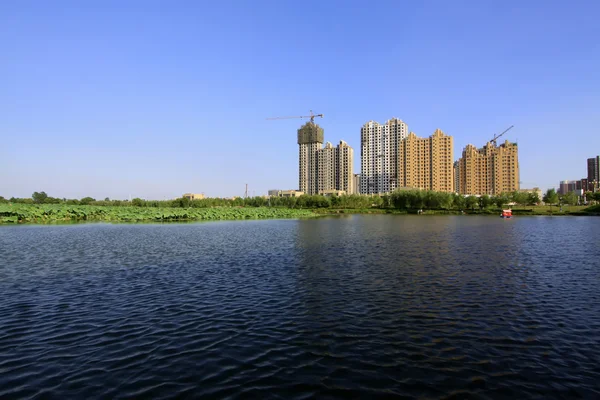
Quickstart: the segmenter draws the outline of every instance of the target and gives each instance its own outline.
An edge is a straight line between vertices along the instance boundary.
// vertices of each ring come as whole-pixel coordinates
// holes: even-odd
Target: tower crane
[[[511,125],[511,126],[501,133],[497,135],[495,135],[493,139],[489,141],[495,146],[497,145],[496,140],[497,142],[497,139],[504,135],[507,132],[515,126],[513,125]]]
[[[310,110],[310,115],[308,116],[289,116],[279,117],[265,118],[268,120],[290,119],[301,118],[310,118],[310,121],[314,123],[314,119],[315,117],[319,117],[323,118],[325,116],[322,114],[313,114],[313,112],[314,111]]]

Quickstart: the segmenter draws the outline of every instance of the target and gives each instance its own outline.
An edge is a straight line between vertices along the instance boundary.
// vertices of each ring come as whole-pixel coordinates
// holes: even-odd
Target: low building
[[[186,193],[181,196],[184,198],[186,198],[190,200],[200,200],[205,198],[205,196],[204,194]]]
[[[304,191],[292,190],[281,190],[273,191],[275,190],[270,190],[269,192],[269,196],[278,197],[298,197],[304,195]]]

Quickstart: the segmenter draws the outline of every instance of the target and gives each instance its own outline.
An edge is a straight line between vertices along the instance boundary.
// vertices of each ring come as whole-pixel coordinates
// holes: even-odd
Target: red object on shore
[[[511,218],[512,216],[512,210],[508,209],[509,210],[502,210],[501,218]]]

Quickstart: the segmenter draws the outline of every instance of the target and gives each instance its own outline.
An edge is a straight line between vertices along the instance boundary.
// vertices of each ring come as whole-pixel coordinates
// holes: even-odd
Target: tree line
[[[508,204],[516,204],[526,206],[538,205],[541,200],[536,193],[516,192],[504,194],[497,196],[465,196],[453,193],[419,190],[398,190],[393,193],[381,196],[373,195],[345,195],[328,197],[320,195],[304,195],[297,197],[255,197],[227,199],[223,198],[209,198],[193,200],[184,197],[172,200],[145,200],[137,197],[131,200],[112,200],[108,198],[99,200],[89,197],[78,199],[54,198],[43,192],[34,192],[30,198],[11,198],[7,200],[0,196],[0,202],[4,202],[28,204],[53,204],[134,207],[166,207],[189,208],[232,207],[265,207],[312,208],[359,209],[378,208],[389,208],[403,210],[415,209],[464,210],[486,209],[492,207],[501,208]],[[578,204],[569,196],[559,196],[552,188],[544,196],[544,202],[551,204]],[[598,192],[591,196],[600,196]]]

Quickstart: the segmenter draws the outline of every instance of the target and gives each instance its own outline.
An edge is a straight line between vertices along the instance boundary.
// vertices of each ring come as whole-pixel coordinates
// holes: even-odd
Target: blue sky
[[[594,1],[323,1],[52,1],[0,1],[0,195],[25,197],[42,190],[55,197],[174,198],[185,192],[202,192],[210,196],[242,195],[248,182],[250,194],[264,194],[270,188],[296,188],[298,183],[296,131],[303,120],[267,121],[266,116],[306,115],[311,109],[326,116],[318,122],[324,127],[326,140],[336,143],[342,138],[355,148],[355,172],[360,172],[360,126],[368,121],[401,117],[418,136],[429,136],[437,127],[454,136],[455,159],[468,142],[480,146],[510,125],[516,125],[505,137],[519,142],[522,187],[555,187],[562,179],[579,179],[586,176],[586,158],[600,154],[600,2]]]

